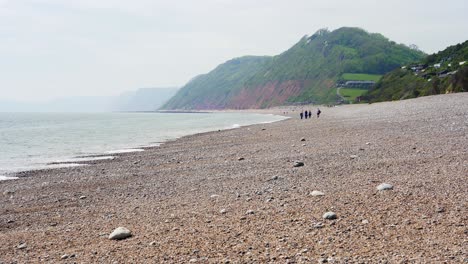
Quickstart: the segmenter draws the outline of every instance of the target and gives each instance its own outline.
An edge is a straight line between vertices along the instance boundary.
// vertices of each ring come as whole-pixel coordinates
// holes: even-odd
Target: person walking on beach
[[[302,121],[303,117],[303,112],[301,110],[300,114],[300,118]]]
[[[318,107],[317,112],[317,117],[318,119],[321,113],[321,111]]]
[[[312,113],[309,109],[309,119],[311,119]]]
[[[305,119],[309,118],[308,117],[308,111],[306,110],[304,114]]]

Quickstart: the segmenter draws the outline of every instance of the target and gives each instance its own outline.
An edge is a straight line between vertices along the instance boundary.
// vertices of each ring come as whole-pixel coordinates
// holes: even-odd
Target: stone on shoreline
[[[9,190],[7,190],[2,193],[5,195],[11,195],[15,193],[16,192]]]
[[[332,219],[337,219],[337,217],[336,213],[332,212],[327,212],[323,215],[323,219],[334,220]]]
[[[320,222],[315,224],[314,225],[313,227],[317,229],[323,228],[324,227],[323,223]]]
[[[301,141],[306,141],[306,139],[304,137],[299,140]]]
[[[27,247],[26,243],[23,243],[19,245],[16,247],[19,249],[25,249]]]
[[[245,213],[248,214],[253,214],[256,212],[253,210],[249,210]]]
[[[315,190],[311,192],[310,195],[313,196],[322,196],[326,195],[322,192],[317,190]]]
[[[355,159],[359,157],[356,155],[350,155],[350,156],[351,159]]]
[[[304,166],[304,162],[300,161],[295,161],[293,167],[299,167]]]
[[[222,214],[226,214],[227,212],[227,210],[223,208],[223,210],[222,208],[219,212]]]
[[[384,183],[380,184],[378,187],[377,185],[377,190],[382,191],[387,190],[391,190],[393,189],[393,185],[387,183]]]
[[[125,239],[132,236],[131,231],[124,227],[118,227],[109,235],[109,239],[112,240],[118,240]]]

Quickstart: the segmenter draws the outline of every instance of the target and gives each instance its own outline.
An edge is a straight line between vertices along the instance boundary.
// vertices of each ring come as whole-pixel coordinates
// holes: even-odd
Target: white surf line
[[[9,180],[19,179],[17,178],[19,177],[8,176],[0,175],[0,181]]]
[[[60,160],[56,160],[52,162],[48,163],[51,164],[72,163],[80,162],[93,161],[106,160],[110,160],[116,158],[113,156],[92,156],[90,157],[81,157],[66,159]]]
[[[107,151],[104,153],[109,154],[116,154],[127,153],[136,152],[140,152],[144,151],[144,149],[136,148],[134,149],[127,149],[115,150]]]

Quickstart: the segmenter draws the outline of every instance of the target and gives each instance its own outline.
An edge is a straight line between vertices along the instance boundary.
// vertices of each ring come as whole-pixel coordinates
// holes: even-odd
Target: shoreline
[[[201,132],[187,135],[175,138],[162,142],[158,142],[158,145],[141,146],[137,148],[130,147],[129,149],[134,151],[122,151],[109,153],[105,152],[101,154],[96,154],[72,157],[71,159],[87,159],[82,161],[59,162],[61,161],[47,163],[43,166],[58,165],[57,167],[40,168],[8,173],[4,173],[2,176],[15,179],[19,179],[27,177],[32,177],[36,174],[40,174],[50,172],[54,172],[54,170],[61,170],[72,169],[81,166],[91,166],[100,163],[104,163],[120,158],[125,158],[127,155],[131,157],[134,153],[149,151],[156,151],[160,146],[169,142],[174,142],[183,138],[212,133],[222,132],[223,131],[239,129],[252,126],[260,126],[265,124],[269,124],[281,122],[284,122],[290,118],[285,115],[286,119],[275,121],[265,122],[230,128]],[[246,113],[259,114],[258,112],[252,112],[249,111]],[[97,158],[88,160],[87,158]],[[63,167],[59,165],[64,165]]]
[[[202,263],[239,262],[290,262],[305,263],[323,261],[339,263],[369,262],[464,262],[468,253],[465,248],[468,200],[466,176],[468,172],[467,134],[468,92],[367,105],[354,105],[322,109],[321,117],[304,120],[293,118],[274,123],[250,125],[239,128],[188,135],[141,152],[120,154],[115,159],[96,161],[90,166],[36,172],[15,181],[0,181],[0,241],[0,262],[60,262],[65,254],[68,261],[83,263],[134,262]],[[108,240],[107,236],[120,225],[128,228],[134,236],[121,241]],[[394,185],[392,190],[379,192],[376,188],[382,183]],[[321,218],[328,211],[336,212],[337,219],[331,220]],[[295,161],[302,161],[304,166],[294,167]],[[323,192],[323,196],[310,195],[314,191]]]
[[[66,168],[68,163],[70,167],[83,166],[88,162],[92,163],[105,157],[116,156],[127,153],[144,151],[151,148],[156,148],[167,142],[176,140],[182,137],[195,134],[189,134],[187,135],[171,138],[164,141],[156,142],[150,142],[144,145],[133,145],[129,143],[126,148],[106,151],[98,153],[92,153],[88,155],[71,155],[62,161],[58,158],[53,161],[44,161],[43,163],[39,163],[35,166],[31,165],[24,165],[31,168],[18,169],[1,172],[4,177],[13,179],[17,176],[24,177],[30,172],[42,171],[44,170],[61,169]],[[280,114],[262,113],[254,111],[249,111],[247,112],[236,112],[240,113],[271,115],[286,118],[282,120],[261,122],[257,124],[263,124],[283,121],[289,117]],[[156,111],[155,113],[208,113],[232,113],[231,111],[201,112],[178,111],[174,112],[160,112]],[[194,133],[196,134],[233,129],[256,124],[249,124],[250,125],[244,125],[228,128],[220,128],[209,131]],[[135,113],[141,113],[140,111]],[[2,181],[1,177],[0,181]]]

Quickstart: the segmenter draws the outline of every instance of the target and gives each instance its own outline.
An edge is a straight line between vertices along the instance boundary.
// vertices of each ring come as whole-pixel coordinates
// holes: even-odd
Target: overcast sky
[[[331,30],[344,26],[360,27],[370,32],[377,32],[398,43],[415,44],[426,53],[432,53],[468,39],[468,2],[461,0],[436,1],[432,0],[320,0],[169,0],[165,1],[153,0],[0,0],[0,100],[45,100],[68,96],[99,95],[113,95],[143,87],[158,87],[181,86],[196,75],[208,72],[221,63],[234,57],[246,55],[276,55],[286,50],[306,34],[310,35],[319,29],[327,27]]]

